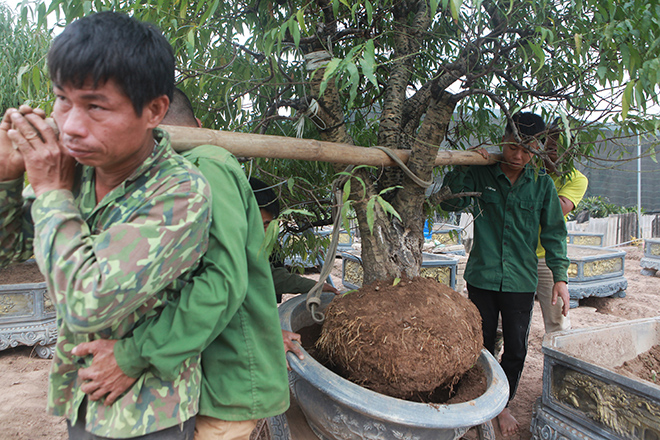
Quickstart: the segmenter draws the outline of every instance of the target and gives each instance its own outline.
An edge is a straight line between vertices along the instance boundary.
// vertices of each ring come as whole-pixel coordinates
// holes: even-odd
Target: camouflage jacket
[[[73,191],[57,190],[47,192],[35,199],[28,189],[21,195],[22,181],[0,183],[0,261],[2,265],[34,255],[47,282],[48,290],[57,310],[58,339],[50,375],[48,409],[52,414],[66,417],[73,425],[84,397],[77,371],[91,364],[92,356],[82,359],[72,355],[71,350],[79,343],[101,338],[119,339],[131,334],[134,327],[157,315],[169,300],[176,300],[207,247],[210,218],[210,194],[207,182],[189,162],[172,152],[167,136],[157,129],[155,135],[159,141],[151,155],[128,179],[96,203],[93,168],[81,165]],[[96,435],[113,438],[135,437],[179,424],[197,414],[201,375],[199,357],[191,357],[181,364],[174,379],[166,380],[146,371],[127,392],[110,407],[101,402],[88,401],[86,429]]]

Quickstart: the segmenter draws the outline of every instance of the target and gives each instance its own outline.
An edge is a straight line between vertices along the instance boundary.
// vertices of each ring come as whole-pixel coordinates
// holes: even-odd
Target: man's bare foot
[[[513,416],[508,408],[504,408],[504,409],[497,417],[500,429],[503,436],[509,436],[514,434],[518,432],[519,428],[519,424]]]

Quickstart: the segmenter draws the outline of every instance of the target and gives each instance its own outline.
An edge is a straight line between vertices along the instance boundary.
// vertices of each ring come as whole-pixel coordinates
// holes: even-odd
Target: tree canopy
[[[408,168],[424,182],[434,178],[433,159],[439,149],[463,149],[476,145],[496,145],[508,117],[517,110],[532,110],[542,115],[547,122],[558,120],[563,152],[557,165],[560,171],[597,153],[603,139],[655,134],[658,118],[647,110],[658,104],[657,93],[660,76],[660,3],[656,0],[532,0],[524,1],[502,0],[244,0],[93,0],[51,0],[24,6],[22,15],[45,26],[47,16],[56,17],[59,26],[90,12],[109,9],[123,11],[160,26],[176,50],[178,85],[190,96],[205,127],[310,138],[360,145],[412,150]],[[398,169],[356,168],[345,187],[361,233],[365,282],[390,276],[417,275],[421,261],[425,209],[435,209],[427,202],[426,191]],[[249,166],[269,182],[288,181],[280,187],[288,203],[331,200],[329,182],[340,169],[329,164],[255,159]],[[328,212],[322,202],[316,210],[318,222],[328,221]],[[646,144],[645,154],[654,154],[653,144]]]

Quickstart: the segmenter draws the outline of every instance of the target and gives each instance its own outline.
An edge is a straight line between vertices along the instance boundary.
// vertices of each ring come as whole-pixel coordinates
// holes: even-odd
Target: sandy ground
[[[0,428],[0,439],[19,439],[23,440],[42,439],[57,440],[66,438],[66,423],[60,418],[47,415],[45,411],[48,373],[50,361],[38,358],[29,347],[18,347],[0,352]],[[625,274],[629,284],[626,298],[591,298],[583,301],[579,308],[570,311],[574,329],[660,315],[660,278],[641,276],[639,262],[642,255],[641,249],[634,247],[619,248],[627,251]],[[509,439],[523,440],[532,438],[529,429],[534,401],[541,395],[543,359],[541,348],[544,333],[540,310],[536,305],[529,341],[529,353],[516,398],[511,402],[511,410],[521,423],[521,432]],[[341,283],[341,266],[338,258],[332,275],[336,285]]]

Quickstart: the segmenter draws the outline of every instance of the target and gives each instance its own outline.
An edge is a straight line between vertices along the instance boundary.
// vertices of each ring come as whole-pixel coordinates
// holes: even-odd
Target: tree
[[[50,42],[50,38],[46,32],[38,31],[35,25],[24,21],[19,21],[17,16],[4,3],[0,3],[0,57],[3,61],[0,70],[0,111],[4,114],[5,110],[12,107],[16,107],[25,102],[36,104],[42,104],[46,102],[49,95],[47,81],[43,81],[46,65],[45,58]]]
[[[434,178],[433,159],[439,149],[465,149],[471,144],[492,145],[498,142],[504,124],[513,112],[523,108],[538,111],[548,120],[561,118],[564,152],[557,166],[561,169],[597,153],[606,125],[616,124],[618,137],[656,132],[659,121],[645,113],[650,104],[657,105],[657,86],[660,75],[660,3],[656,0],[600,0],[564,1],[442,0],[277,0],[183,1],[161,0],[96,0],[92,1],[50,0],[47,5],[25,6],[24,17],[31,12],[41,25],[49,13],[66,23],[92,11],[108,9],[122,10],[158,25],[172,42],[177,57],[179,85],[191,96],[205,127],[304,137],[360,145],[412,150],[407,168],[423,182]],[[386,278],[420,274],[423,221],[430,208],[424,188],[399,169],[354,168],[346,189],[360,229],[365,283]],[[328,182],[341,168],[328,165],[271,160],[253,162],[271,181],[296,176],[283,191],[297,192],[299,199],[331,200]],[[319,222],[327,221],[327,211],[318,210]],[[653,145],[647,145],[647,154],[654,154]]]

